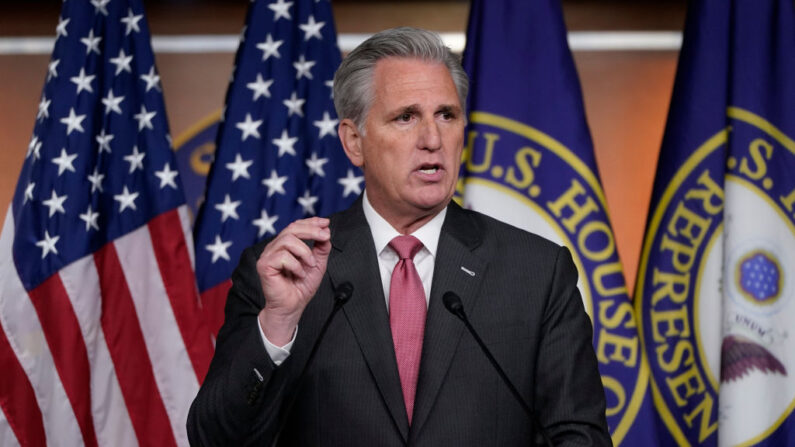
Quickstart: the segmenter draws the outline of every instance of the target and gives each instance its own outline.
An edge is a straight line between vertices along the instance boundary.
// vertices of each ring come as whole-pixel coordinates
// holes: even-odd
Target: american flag
[[[65,0],[56,30],[57,36],[26,157],[0,240],[0,445],[106,445],[187,445],[185,423],[189,407],[209,364],[213,349],[209,332],[203,321],[192,266],[192,244],[186,207],[169,138],[161,87],[141,1],[135,0]]]
[[[346,207],[363,191],[363,175],[347,161],[337,136],[338,121],[332,100],[332,77],[341,60],[329,2],[313,0],[274,1],[256,0],[251,4],[235,62],[235,68],[218,134],[215,160],[209,175],[205,202],[198,216],[195,230],[197,259],[196,268],[199,287],[212,329],[217,332],[223,320],[223,307],[230,284],[229,279],[243,249],[261,239],[275,234],[294,220],[315,215],[325,216]]]

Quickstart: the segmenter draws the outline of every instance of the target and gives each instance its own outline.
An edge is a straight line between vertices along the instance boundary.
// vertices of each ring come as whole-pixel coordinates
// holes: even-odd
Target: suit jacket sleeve
[[[257,316],[265,303],[256,271],[256,262],[264,247],[262,243],[245,250],[241,256],[241,261],[232,276],[232,286],[229,292],[225,308],[225,322],[218,335],[215,354],[206,377],[190,409],[187,424],[188,434],[191,445],[213,446],[218,445],[241,445],[250,441],[256,432],[260,440],[267,439],[278,424],[278,410],[282,401],[283,378],[279,377],[279,370],[267,354],[259,332]]]
[[[605,397],[592,344],[592,326],[583,306],[581,296],[577,288],[577,272],[568,249],[562,246],[558,251],[543,321],[541,343],[538,353],[538,363],[536,395],[540,419],[556,446],[578,445],[597,446],[608,446],[612,445],[605,418]]]

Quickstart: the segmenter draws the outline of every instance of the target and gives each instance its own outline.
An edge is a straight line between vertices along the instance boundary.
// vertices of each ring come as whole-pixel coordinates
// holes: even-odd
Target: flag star
[[[246,42],[245,41],[245,35],[247,30],[247,26],[245,25],[244,25],[239,35],[239,39],[240,43]]]
[[[106,175],[98,173],[98,169],[99,168],[95,167],[93,173],[86,177],[91,184],[91,194],[98,190],[103,193],[102,181]]]
[[[241,177],[248,179],[251,177],[248,172],[248,168],[253,164],[253,160],[243,160],[240,154],[238,153],[235,158],[234,162],[230,163],[226,163],[226,167],[232,172],[232,181],[234,181]]]
[[[49,118],[49,107],[52,101],[43,96],[38,106],[37,120],[44,118]]]
[[[26,187],[24,195],[23,204],[30,200],[32,201],[34,197],[33,196],[33,191],[35,187],[35,182],[29,182],[27,186]]]
[[[119,105],[123,101],[125,97],[123,96],[116,97],[111,89],[109,88],[107,96],[101,99],[102,102],[105,106],[105,114],[109,114],[111,111],[122,115],[122,111]]]
[[[143,104],[141,106],[141,111],[137,114],[133,115],[134,119],[138,120],[138,128],[139,132],[145,128],[153,129],[153,126],[151,120],[158,113],[155,111],[149,112]]]
[[[146,84],[145,92],[147,92],[154,87],[157,91],[160,91],[160,87],[159,84],[160,80],[160,76],[156,74],[155,67],[153,64],[152,66],[147,74],[140,75],[140,77]]]
[[[133,152],[131,155],[123,156],[124,160],[130,163],[130,167],[129,174],[131,174],[137,169],[143,170],[143,160],[146,154],[147,153],[139,153],[137,146],[133,146]]]
[[[318,201],[318,196],[311,196],[309,190],[306,190],[304,196],[296,198],[298,202],[303,208],[304,214],[315,215],[316,213],[314,208],[314,204]]]
[[[287,194],[284,188],[284,184],[288,178],[287,176],[279,177],[276,170],[274,168],[271,172],[270,178],[262,180],[262,184],[266,186],[268,189],[267,197],[271,197],[274,193],[278,193],[283,195]]]
[[[59,17],[59,22],[56,28],[56,35],[58,36],[62,36],[67,37],[68,33],[66,28],[71,19],[69,18],[63,19],[65,18]]]
[[[99,216],[99,213],[93,211],[89,203],[86,213],[80,214],[78,217],[86,223],[86,230],[87,232],[92,228],[96,230],[100,230],[98,225],[97,220]]]
[[[63,204],[67,198],[66,193],[62,196],[58,196],[54,189],[52,191],[51,198],[43,201],[41,203],[49,208],[49,216],[50,218],[57,212],[65,214],[65,210]]]
[[[212,253],[212,258],[211,262],[214,264],[220,257],[227,261],[230,261],[230,257],[227,250],[232,244],[231,240],[225,242],[221,240],[220,236],[216,235],[214,244],[205,245],[205,248]]]
[[[257,128],[262,124],[263,120],[252,120],[251,114],[247,113],[244,121],[238,122],[236,125],[237,128],[241,130],[242,134],[241,141],[245,141],[249,136],[253,136],[255,138],[260,139],[260,134]]]
[[[178,189],[175,179],[179,173],[177,170],[171,170],[169,163],[165,163],[163,170],[159,171],[155,171],[155,175],[160,179],[160,189],[166,188],[164,186],[169,186],[176,190]]]
[[[310,158],[306,160],[306,164],[309,169],[311,175],[318,175],[324,178],[325,173],[322,166],[330,160],[327,158],[318,158],[316,153],[313,152]]]
[[[91,93],[93,93],[93,90],[91,86],[91,82],[93,81],[96,76],[94,75],[86,75],[84,68],[81,68],[78,76],[70,77],[71,82],[75,83],[77,87],[77,92],[78,96],[82,90],[86,90]]]
[[[131,8],[128,8],[128,15],[120,20],[126,25],[126,30],[125,35],[129,35],[133,31],[140,32],[140,29],[138,23],[143,17],[143,15],[134,15]]]
[[[339,119],[331,119],[331,118],[328,112],[324,112],[322,120],[314,121],[314,125],[319,128],[319,139],[322,139],[324,136],[329,135],[336,137],[336,127],[339,122]]]
[[[119,213],[123,212],[125,209],[130,208],[133,210],[137,210],[135,203],[136,198],[140,195],[136,192],[130,193],[126,185],[125,185],[121,194],[114,195],[114,200],[119,201],[120,205]]]
[[[306,61],[304,55],[301,55],[298,61],[294,62],[293,65],[296,70],[296,79],[299,80],[304,76],[309,79],[313,79],[310,69],[317,63],[314,61]]]
[[[62,175],[66,170],[73,172],[75,172],[75,169],[73,165],[73,161],[77,158],[78,154],[77,153],[71,154],[67,154],[66,149],[62,147],[61,152],[59,157],[53,159],[52,162],[58,166],[58,176]]]
[[[104,151],[110,153],[112,152],[109,143],[115,136],[111,134],[106,134],[103,128],[100,133],[95,138],[99,145],[98,152],[100,153]]]
[[[274,22],[278,21],[279,18],[284,18],[288,20],[292,20],[288,9],[293,5],[293,2],[286,2],[283,0],[277,0],[277,2],[268,5],[268,8],[274,11]]]
[[[99,44],[103,37],[95,37],[94,34],[93,29],[91,29],[86,37],[80,39],[81,43],[86,44],[86,55],[90,54],[93,51],[100,55]]]
[[[260,238],[267,233],[276,234],[274,224],[278,219],[278,215],[271,217],[267,214],[266,210],[261,210],[260,218],[253,220],[251,223],[259,228],[258,237]]]
[[[243,201],[231,201],[230,195],[226,193],[225,198],[223,203],[217,204],[215,205],[215,209],[219,210],[222,214],[221,218],[221,222],[225,222],[229,217],[231,217],[236,220],[240,218],[236,210],[236,209]]]
[[[296,154],[294,147],[295,143],[298,141],[298,137],[289,137],[286,128],[282,132],[280,137],[272,140],[272,143],[276,145],[279,149],[278,156],[281,157],[286,153],[295,156]]]
[[[59,254],[55,246],[58,241],[60,237],[58,236],[50,237],[50,236],[47,230],[45,230],[45,238],[41,240],[37,241],[35,245],[42,249],[42,260],[50,253]]]
[[[68,137],[72,131],[76,130],[82,133],[84,130],[81,123],[86,118],[86,114],[80,115],[76,115],[74,109],[75,108],[70,108],[69,115],[68,117],[61,118],[60,122],[68,126],[66,132]]]
[[[353,193],[357,195],[361,194],[362,190],[360,185],[364,178],[363,176],[355,176],[355,175],[352,169],[348,169],[346,177],[338,179],[338,183],[344,187],[343,198],[347,197],[349,194]]]
[[[276,58],[280,58],[279,47],[285,42],[282,40],[274,41],[270,33],[266,35],[266,40],[263,42],[256,45],[257,48],[263,51],[262,61],[266,61],[270,56],[275,56]]]
[[[34,160],[41,158],[40,157],[40,150],[42,143],[35,134],[34,134],[29,144],[27,153],[25,154],[27,159],[32,153]]]
[[[133,59],[133,55],[125,55],[124,49],[120,49],[118,57],[108,59],[112,64],[116,65],[115,75],[119,75],[122,71],[126,71],[132,73],[132,68],[131,70],[130,64]]]
[[[272,84],[273,84],[274,80],[264,80],[258,72],[257,77],[255,82],[247,83],[247,88],[253,91],[253,97],[252,101],[256,101],[260,96],[264,96],[269,99],[271,96],[269,89]]]
[[[111,1],[109,0],[91,0],[91,4],[95,7],[95,13],[100,13],[106,16],[108,16],[108,12],[106,8],[106,5]]]
[[[299,27],[305,34],[304,38],[306,42],[313,37],[317,37],[318,39],[322,40],[322,36],[320,30],[325,24],[325,22],[315,22],[313,15],[310,15],[306,24],[300,24]]]
[[[290,98],[283,101],[283,103],[288,109],[288,117],[296,114],[302,117],[304,116],[302,110],[303,104],[307,101],[304,99],[297,98],[297,93],[293,92]]]
[[[57,68],[58,65],[60,61],[61,60],[57,59],[52,61],[48,64],[48,71],[47,80],[48,82],[51,78],[58,77]]]
[[[323,83],[330,89],[330,98],[333,99],[333,78],[332,80],[328,80]]]

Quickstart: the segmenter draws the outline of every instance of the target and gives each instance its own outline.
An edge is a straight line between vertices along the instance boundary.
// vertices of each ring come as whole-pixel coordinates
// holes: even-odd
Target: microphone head
[[[459,296],[455,293],[451,291],[446,291],[443,296],[443,303],[446,309],[453,314],[459,318],[463,320],[465,316],[463,304]]]
[[[346,303],[351,297],[354,289],[352,283],[346,281],[338,285],[335,290],[334,300],[336,305],[340,306]]]

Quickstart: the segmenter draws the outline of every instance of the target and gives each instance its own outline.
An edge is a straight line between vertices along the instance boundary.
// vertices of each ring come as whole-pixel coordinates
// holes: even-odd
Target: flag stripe
[[[20,443],[15,435],[14,431],[11,429],[3,411],[0,411],[0,445],[7,447],[16,447],[20,446]],[[40,443],[38,445],[45,445],[45,442],[43,430],[43,424],[42,426],[42,436],[40,440],[35,441]],[[37,445],[31,442],[27,442],[26,445]]]
[[[178,444],[187,444],[187,434],[185,424],[191,402],[198,392],[199,384],[195,375],[190,373],[193,367],[184,344],[163,282],[155,255],[151,235],[146,225],[116,240],[114,244],[119,258],[143,333],[146,348],[150,356],[155,379],[161,396],[168,411],[173,432]]]
[[[0,368],[3,378],[0,382],[0,395],[8,397],[0,402],[0,445],[6,446],[14,443],[26,445],[45,445],[46,439],[41,412],[36,401],[33,389],[22,367],[18,361],[9,343],[4,330],[0,330]],[[13,431],[13,436],[10,430],[6,430],[2,426],[10,426]],[[4,439],[4,434],[11,439]]]
[[[92,397],[94,405],[94,417],[98,440],[101,446],[128,447],[137,447],[139,444],[113,364],[103,331],[99,331],[97,345],[105,348],[97,350],[95,362],[96,369],[92,375]]]
[[[102,298],[102,314],[101,323],[108,342],[110,353],[118,375],[121,388],[139,443],[146,445],[177,445],[169,426],[167,413],[159,394],[152,371],[152,364],[147,353],[141,328],[134,317],[136,312],[115,247],[111,242],[96,252],[94,258],[99,275],[99,282]]]
[[[29,295],[38,316],[58,372],[80,428],[85,445],[92,447],[98,445],[91,412],[90,371],[87,351],[78,321],[63,285],[60,276],[56,274],[51,276],[35,288],[29,291]]]
[[[91,392],[93,417],[99,445],[112,445],[116,447],[137,445],[135,433],[128,413],[108,347],[101,327],[102,305],[100,291],[99,278],[93,256],[86,256],[61,270],[59,274],[77,316],[86,345],[89,349],[89,360],[91,368]]]
[[[56,439],[63,440],[62,445],[69,445],[70,439],[74,445],[79,445],[82,440],[81,434],[67,395],[59,378],[55,367],[55,363],[43,335],[43,331],[35,310],[21,282],[12,259],[12,244],[15,237],[15,228],[11,206],[9,208],[0,239],[0,274],[0,303],[0,317],[8,342],[32,386],[43,419],[46,439]]]
[[[167,294],[190,359],[199,382],[203,380],[213,354],[213,348],[210,337],[202,337],[208,333],[199,304],[198,290],[193,280],[194,276],[187,247],[193,244],[186,240],[177,210],[171,210],[151,220],[148,225],[152,240],[154,252]]]
[[[178,208],[179,219],[182,229],[183,237],[188,241],[187,248],[191,266],[195,266],[195,256],[192,233],[192,223],[190,215],[190,211],[187,205],[183,205]]]
[[[201,300],[206,321],[212,334],[217,335],[224,321],[224,309],[228,292],[232,284],[231,280],[226,280],[211,288],[205,291],[201,295]]]

